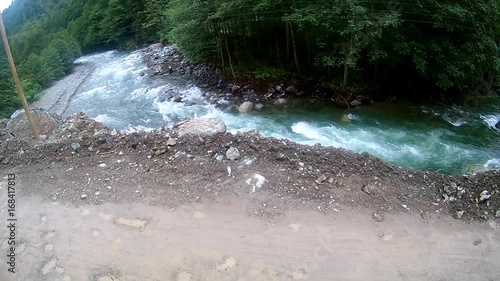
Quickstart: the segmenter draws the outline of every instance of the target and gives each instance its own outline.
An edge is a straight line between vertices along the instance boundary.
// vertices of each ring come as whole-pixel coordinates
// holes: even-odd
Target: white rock
[[[485,202],[489,200],[491,197],[492,196],[489,191],[485,190],[481,192],[480,195],[479,201],[481,202]]]
[[[288,103],[288,100],[284,98],[278,98],[275,103],[275,104],[279,105],[283,105]]]
[[[177,132],[179,137],[185,135],[204,135],[208,136],[213,135],[217,133],[225,133],[227,129],[225,124],[220,120],[216,118],[201,118],[199,119],[194,119],[182,121],[176,124],[174,128]]]
[[[175,146],[177,143],[176,139],[172,138],[169,138],[167,141],[166,145],[169,146]]]
[[[241,158],[241,156],[237,148],[232,147],[228,149],[226,153],[226,157],[227,159],[232,161],[237,160]]]

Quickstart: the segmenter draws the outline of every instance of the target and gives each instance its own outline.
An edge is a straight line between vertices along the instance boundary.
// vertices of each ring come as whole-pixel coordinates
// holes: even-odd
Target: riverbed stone
[[[352,106],[357,107],[355,106],[360,106],[362,103],[358,100],[354,100],[349,104]]]
[[[287,87],[285,91],[287,93],[291,94],[295,94],[297,93],[297,89],[293,86],[291,85]]]
[[[285,98],[278,98],[275,103],[275,104],[279,105],[283,105],[288,103],[288,100]]]
[[[247,113],[251,111],[252,111],[252,110],[254,106],[252,102],[248,101],[243,103],[238,107],[239,112],[242,113]]]
[[[213,135],[219,133],[225,133],[227,129],[226,125],[220,119],[214,118],[201,118],[197,119],[194,119],[182,121],[176,124],[174,127],[179,137],[185,135],[197,135],[204,136],[202,135],[208,136]]]
[[[264,107],[265,106],[261,103],[259,103],[255,105],[255,109],[260,110],[262,110]]]

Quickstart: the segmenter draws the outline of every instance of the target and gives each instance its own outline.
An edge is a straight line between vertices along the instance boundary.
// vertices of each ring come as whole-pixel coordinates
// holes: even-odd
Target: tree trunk
[[[348,66],[347,61],[344,65],[344,70],[343,83],[342,87],[345,89],[347,88],[348,76]]]
[[[225,67],[225,63],[223,49],[223,43],[224,45],[222,38],[220,38],[220,51],[222,66],[223,70]]]
[[[223,70],[225,68],[225,64],[223,48],[224,43],[223,43],[221,27],[220,22],[217,22],[215,27],[216,27],[219,40],[220,53],[222,66]]]
[[[277,63],[280,64],[280,54],[279,49],[278,40],[275,36],[275,43],[276,51]]]
[[[299,62],[298,57],[296,45],[295,38],[292,26],[290,22],[290,27],[292,43],[294,55],[295,64],[298,72],[299,76],[301,75],[300,70]]]
[[[289,26],[290,25],[286,24],[286,57],[287,63],[290,59],[290,35]]]
[[[347,88],[348,80],[348,74],[349,68],[348,63],[349,61],[352,57],[353,41],[353,37],[351,36],[350,44],[349,49],[346,55],[346,60],[344,64],[344,72],[343,83],[342,87],[345,89]]]
[[[231,56],[230,52],[227,37],[225,40],[226,49],[228,56],[228,58],[230,66],[231,71],[234,78],[236,77],[232,62]]]

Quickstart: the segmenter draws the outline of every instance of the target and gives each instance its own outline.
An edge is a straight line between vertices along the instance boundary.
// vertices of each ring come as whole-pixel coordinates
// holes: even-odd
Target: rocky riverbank
[[[43,165],[55,162],[77,163],[81,165],[101,165],[109,177],[118,177],[132,168],[139,173],[143,182],[162,182],[166,175],[189,179],[194,177],[199,178],[200,184],[185,185],[185,192],[175,200],[190,200],[227,193],[261,190],[278,194],[281,200],[266,203],[266,211],[271,213],[286,209],[291,202],[299,202],[320,212],[341,210],[343,206],[370,208],[373,212],[375,220],[384,220],[384,214],[395,212],[418,213],[424,220],[430,216],[451,216],[463,220],[481,220],[496,224],[500,217],[500,170],[477,174],[452,176],[429,172],[422,172],[396,167],[366,153],[360,154],[340,149],[323,147],[319,145],[313,147],[301,145],[284,140],[265,138],[254,132],[233,135],[225,132],[225,125],[216,119],[202,119],[186,121],[171,129],[163,129],[148,133],[122,134],[80,114],[59,120],[58,126],[44,141],[36,142],[4,133],[0,145],[0,158],[3,168],[27,170],[36,163]],[[49,200],[53,198],[78,204],[90,193],[83,186],[71,189],[62,194],[47,193],[43,195]],[[241,190],[227,189],[217,184],[228,179],[237,182]],[[119,162],[105,163],[106,157],[127,158]],[[135,190],[122,190],[123,194],[138,199],[134,194]],[[147,196],[156,197],[157,190],[147,190]],[[98,203],[106,201],[104,189],[99,197]],[[249,179],[239,177],[242,173],[255,175]]]
[[[319,83],[301,83],[289,80],[283,81],[261,81],[249,78],[232,78],[227,76],[219,69],[213,66],[205,64],[194,64],[185,59],[184,57],[175,46],[171,45],[166,46],[158,43],[141,50],[148,67],[148,75],[161,77],[162,76],[175,75],[188,76],[193,78],[196,82],[198,87],[209,90],[209,92],[218,97],[230,100],[232,104],[239,105],[247,103],[238,109],[243,112],[255,109],[259,110],[267,106],[286,104],[289,99],[297,99],[302,100],[307,97],[308,102],[320,101],[335,104],[342,107],[348,107],[352,108],[364,104],[369,104],[374,102],[367,96],[355,95],[350,94],[342,95],[324,87]],[[248,106],[251,102],[252,106]]]

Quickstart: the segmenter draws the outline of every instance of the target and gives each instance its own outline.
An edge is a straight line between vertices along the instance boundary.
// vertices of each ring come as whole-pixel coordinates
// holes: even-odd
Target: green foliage
[[[6,118],[21,105],[15,94],[14,82],[12,76],[5,54],[3,47],[0,47],[0,118]]]
[[[177,43],[177,45],[189,59],[199,62],[206,62],[214,61],[218,54],[218,49],[217,47],[219,43],[213,32],[214,23],[210,20],[210,16],[216,12],[215,2],[208,0],[172,0],[166,14],[168,20],[172,25],[168,35],[169,41]]]
[[[16,62],[30,100],[35,98],[40,90],[71,70],[74,59],[84,52],[120,47],[134,48],[144,43],[159,41],[175,43],[189,60],[215,64],[234,74],[251,75],[259,79],[277,79],[293,76],[324,77],[331,88],[356,94],[366,88],[366,84],[375,84],[380,88],[389,87],[427,92],[431,90],[445,90],[449,93],[473,91],[489,77],[498,77],[500,73],[500,2],[496,0],[463,1],[449,0],[366,1],[361,0],[302,1],[292,0],[17,0],[3,13]],[[7,67],[3,58],[0,67],[0,94],[1,112],[9,112],[18,106]],[[416,85],[422,89],[410,89]]]
[[[283,67],[274,67],[263,64],[259,64],[254,67],[255,71],[251,72],[252,76],[258,79],[267,80],[271,79],[274,80],[278,80],[284,78],[286,78],[290,76],[290,72],[289,72]]]

